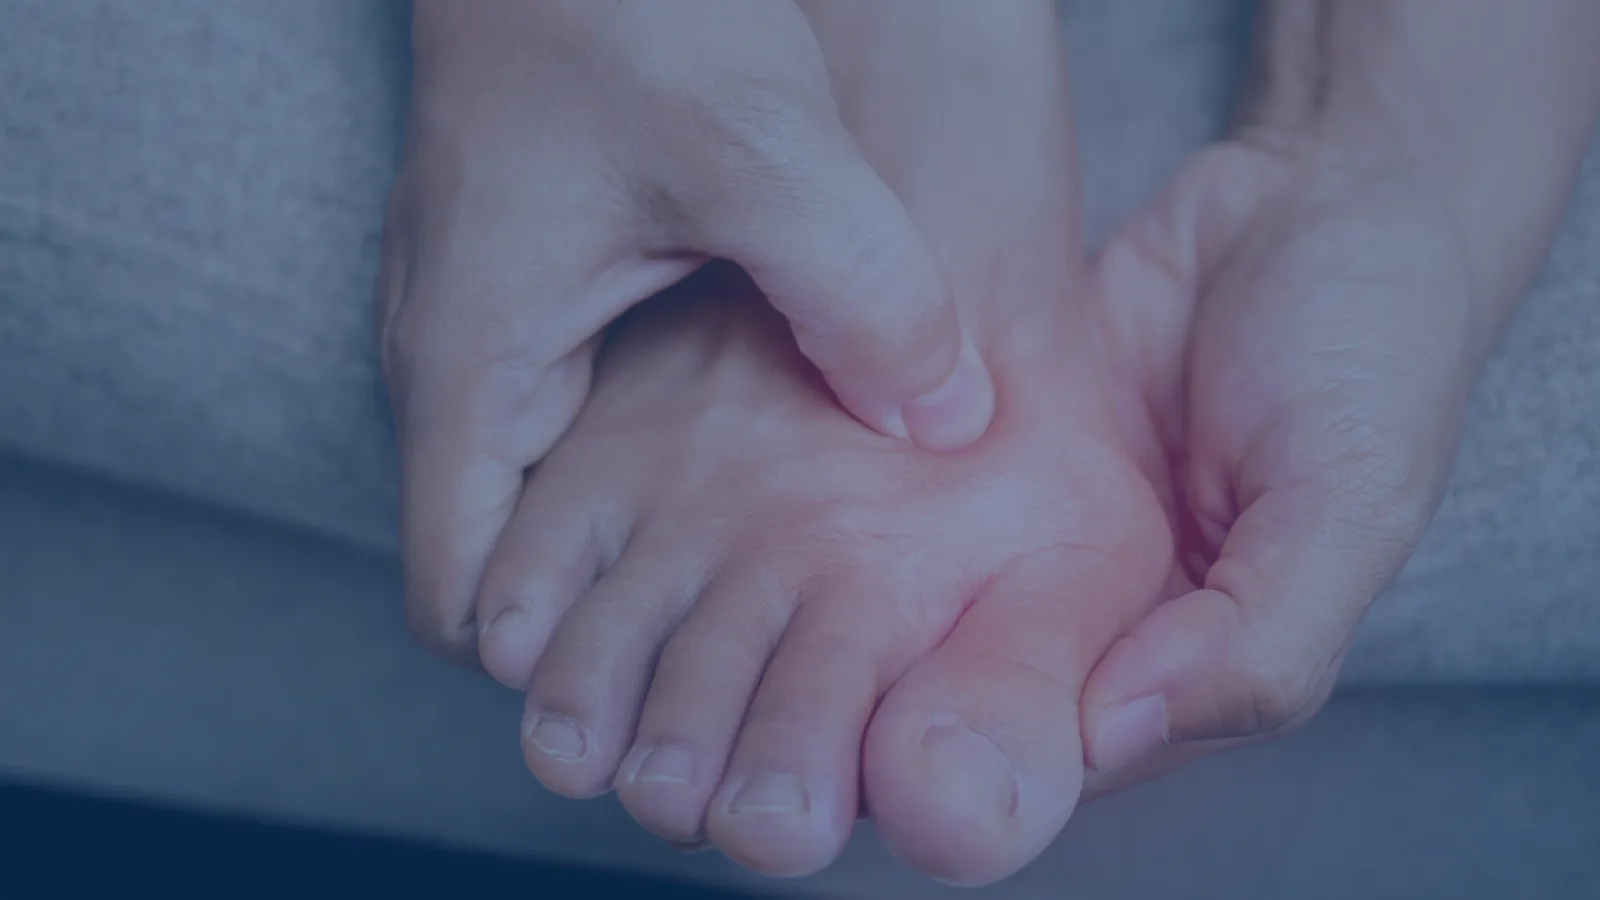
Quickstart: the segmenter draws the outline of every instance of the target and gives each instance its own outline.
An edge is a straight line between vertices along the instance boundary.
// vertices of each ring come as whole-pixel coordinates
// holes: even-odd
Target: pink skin
[[[488,565],[478,602],[483,664],[502,683],[529,691],[523,743],[529,767],[552,790],[590,797],[612,788],[644,826],[673,841],[707,840],[748,867],[779,876],[816,871],[836,857],[864,806],[890,848],[915,867],[943,879],[977,884],[1007,876],[1043,851],[1071,814],[1084,779],[1077,696],[1103,649],[1153,604],[1170,571],[1171,533],[1156,496],[1123,443],[1093,296],[1085,288],[1075,226],[1069,112],[1061,62],[1048,7],[986,45],[912,39],[863,58],[829,60],[853,89],[843,111],[864,151],[903,200],[942,260],[976,351],[989,361],[997,400],[989,433],[961,454],[929,455],[860,428],[827,393],[776,318],[738,275],[715,268],[626,320],[600,359],[590,400],[570,431],[535,472]],[[927,49],[973,45],[964,59]],[[927,90],[904,94],[908,67]]]
[[[903,204],[866,160],[839,118],[822,48],[805,12],[793,1],[679,0],[671,4],[631,3],[417,0],[413,6],[413,75],[404,158],[387,207],[379,311],[382,364],[395,412],[402,466],[401,531],[408,622],[419,638],[440,652],[467,660],[475,650],[474,597],[484,564],[518,496],[526,469],[540,460],[578,414],[587,396],[597,334],[626,309],[688,275],[709,258],[735,260],[756,279],[841,401],[867,426],[933,450],[963,447],[982,434],[993,408],[983,365],[968,355],[952,293]]]
[[[1175,523],[1182,577],[1174,578],[1160,607],[1109,650],[1084,693],[1084,723],[1095,794],[1224,747],[1279,735],[1312,716],[1329,694],[1357,622],[1415,547],[1448,476],[1468,391],[1502,318],[1478,306],[1469,267],[1447,207],[1408,171],[1332,165],[1329,153],[1291,132],[1257,129],[1198,154],[1157,198],[1106,245],[1095,271],[1096,293],[1109,299],[1103,332],[1116,383],[1139,386],[1123,395],[1122,426]],[[1156,696],[1167,708],[1151,716]]]
[[[529,692],[523,744],[529,767],[549,788],[568,796],[592,796],[612,788],[644,827],[672,841],[707,840],[744,865],[777,876],[813,872],[835,859],[864,807],[891,849],[921,871],[965,884],[993,881],[1027,864],[1055,837],[1074,807],[1084,779],[1077,695],[1102,650],[1152,604],[1170,566],[1170,528],[1121,437],[1077,244],[1068,113],[1059,48],[1047,6],[983,43],[908,36],[889,22],[870,53],[829,57],[832,75],[853,86],[842,109],[857,140],[939,253],[976,351],[989,361],[997,400],[989,433],[961,454],[925,454],[860,428],[829,396],[776,318],[738,276],[714,269],[627,321],[601,359],[588,406],[534,475],[487,567],[478,603],[483,664],[498,680]],[[929,47],[971,46],[965,58]],[[926,90],[904,93],[908,70]]]
[[[1065,98],[1027,89],[1040,61],[1016,53],[1024,77],[981,66],[921,97],[939,97],[938,110],[872,102],[873,86],[904,100],[867,65],[845,117],[944,260],[977,347],[990,362],[998,399],[991,433],[959,456],[923,456],[860,430],[831,402],[775,320],[740,281],[714,271],[628,323],[602,362],[592,401],[531,483],[490,566],[479,606],[484,663],[497,678],[530,692],[524,743],[533,772],[557,792],[586,797],[612,786],[645,827],[676,841],[708,839],[739,862],[775,875],[815,871],[838,853],[858,808],[870,810],[889,846],[921,871],[965,884],[992,881],[1026,864],[1057,834],[1084,788],[1083,750],[1095,766],[1091,794],[1217,747],[1275,733],[1308,717],[1326,693],[1356,620],[1419,536],[1448,471],[1465,394],[1504,316],[1478,294],[1514,294],[1517,267],[1468,267],[1460,220],[1413,170],[1333,166],[1307,136],[1257,129],[1200,155],[1107,249],[1089,280],[1079,277],[1061,121]],[[955,102],[959,92],[1026,99],[1014,105]],[[1555,216],[1523,214],[1516,230],[1544,234]]]
[[[776,875],[819,869],[839,851],[857,807],[867,807],[889,846],[919,870],[964,884],[994,881],[1033,859],[1063,825],[1083,787],[1082,746],[1096,767],[1090,794],[1247,736],[1269,736],[1310,716],[1326,692],[1363,603],[1405,556],[1445,478],[1464,391],[1492,335],[1460,303],[1463,270],[1429,197],[1366,173],[1307,168],[1292,146],[1233,143],[1202,156],[1108,248],[1090,282],[1075,280],[1067,226],[1045,217],[1014,229],[970,227],[956,280],[987,301],[972,315],[1000,395],[994,431],[965,455],[937,457],[908,453],[856,428],[833,406],[760,306],[725,279],[703,281],[626,328],[601,368],[594,401],[533,483],[485,595],[486,616],[517,609],[483,638],[484,663],[504,682],[529,689],[530,725],[543,712],[587,730],[582,758],[558,759],[527,740],[529,767],[556,791],[582,797],[615,786],[642,824],[675,841],[706,837],[738,861]],[[729,804],[759,774],[807,786],[808,804],[786,813],[772,788],[752,812]],[[1174,704],[1162,715],[1140,705],[1126,735],[1112,727],[1115,712],[1157,690]],[[640,766],[645,750],[683,747],[691,764],[658,774]],[[968,727],[981,738],[945,745]],[[1371,233],[1397,236],[1374,248]]]
[[[1002,878],[1040,853],[1069,815],[1084,783],[1083,750],[1096,768],[1093,793],[1237,738],[1274,733],[1307,717],[1326,693],[1355,620],[1419,535],[1448,466],[1462,399],[1494,329],[1460,300],[1471,289],[1445,208],[1401,172],[1338,169],[1291,136],[1261,132],[1204,153],[1108,247],[1090,279],[1080,277],[1069,215],[1074,203],[1052,115],[1065,116],[1064,98],[1041,91],[950,132],[930,123],[956,120],[901,107],[900,130],[858,135],[941,253],[977,347],[991,363],[998,399],[992,433],[960,456],[918,455],[852,427],[746,287],[713,274],[627,326],[601,365],[592,403],[536,476],[491,564],[480,606],[484,664],[505,683],[529,689],[528,765],[555,791],[583,797],[613,785],[639,821],[670,840],[708,839],[737,860],[773,875],[809,872],[833,859],[863,805],[892,849],[923,872],[969,884]],[[583,746],[561,739],[560,723],[582,728]],[[1000,146],[971,136],[1037,134]],[[788,806],[782,789],[804,785],[805,800]],[[864,99],[855,121],[884,121]],[[921,149],[896,153],[905,134]]]
[[[707,837],[736,861],[776,876],[815,872],[838,854],[864,799],[889,846],[924,872],[963,882],[992,881],[1031,859],[1055,836],[1076,802],[1082,775],[1076,696],[1102,648],[1152,601],[1168,566],[1167,529],[1155,499],[1118,443],[1113,415],[1093,376],[1094,351],[1055,294],[1042,294],[1036,314],[983,328],[1002,399],[992,434],[960,457],[918,454],[859,428],[818,388],[776,321],[734,274],[716,272],[627,323],[601,367],[591,404],[535,477],[485,593],[484,665],[503,682],[530,690],[524,744],[529,767],[553,791],[582,798],[616,787],[624,804],[645,827],[673,841]]]

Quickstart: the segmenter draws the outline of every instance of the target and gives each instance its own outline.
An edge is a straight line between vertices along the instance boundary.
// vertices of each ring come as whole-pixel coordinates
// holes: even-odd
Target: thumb
[[[986,368],[964,329],[952,294],[937,259],[897,196],[878,176],[846,136],[819,142],[815,163],[799,173],[766,167],[751,176],[706,218],[708,251],[739,264],[792,326],[800,351],[818,368],[843,405],[867,426],[931,450],[948,451],[964,448],[983,435],[994,412],[994,389]]]
[[[1369,604],[1408,557],[1418,528],[1375,521],[1374,506],[1328,488],[1299,487],[1267,491],[1248,506],[1231,528],[1219,559],[1207,572],[1203,587],[1161,605],[1112,647],[1093,672],[1083,695],[1085,748],[1089,766],[1101,775],[1135,769],[1161,769],[1202,751],[1278,734],[1309,719],[1328,697],[1354,631]]]

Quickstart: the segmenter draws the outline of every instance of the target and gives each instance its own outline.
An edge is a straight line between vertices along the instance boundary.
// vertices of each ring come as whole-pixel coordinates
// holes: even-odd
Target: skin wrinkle
[[[1260,639],[1254,640],[1229,640],[1225,677],[1231,683],[1225,689],[1210,691],[1207,695],[1213,707],[1203,721],[1217,723],[1218,729],[1182,735],[1182,739],[1217,739],[1276,733],[1308,719],[1315,711],[1319,685],[1338,662],[1335,654],[1318,661],[1302,652],[1261,652]],[[1228,583],[1237,577],[1219,576],[1215,586],[1208,580],[1208,586],[1235,606],[1235,627],[1254,618],[1258,614],[1248,608],[1247,594],[1229,588]],[[1242,707],[1233,701],[1241,692],[1249,700]],[[1233,711],[1241,709],[1247,714],[1241,723]],[[1236,560],[1229,560],[1229,570],[1237,570]],[[1300,633],[1323,633],[1307,627]],[[1236,630],[1242,636],[1250,634],[1247,630]],[[1307,649],[1296,645],[1296,651]]]

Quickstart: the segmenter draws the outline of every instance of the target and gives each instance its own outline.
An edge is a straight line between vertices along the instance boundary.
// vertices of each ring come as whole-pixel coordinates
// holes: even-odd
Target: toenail
[[[480,641],[490,632],[498,628],[502,628],[515,619],[525,614],[525,610],[519,606],[512,606],[503,610],[490,620],[486,622],[480,620],[479,637]]]
[[[584,731],[571,722],[540,714],[527,731],[527,738],[534,747],[551,758],[566,762],[582,760],[587,754],[588,741]]]
[[[781,813],[785,814],[804,813],[809,810],[809,797],[804,783],[798,776],[782,774],[756,776],[747,780],[732,797],[726,809],[731,814],[766,813]]]
[[[991,739],[976,730],[961,725],[933,725],[924,732],[923,741],[924,752],[945,777],[962,779],[978,786],[990,796],[996,798],[1007,816],[1015,814],[1018,799],[1018,793],[1015,769],[1008,755]]]
[[[627,780],[631,783],[661,783],[686,784],[692,781],[694,770],[694,760],[692,754],[681,745],[670,744],[651,748],[638,748],[633,753],[639,754],[628,773]]]

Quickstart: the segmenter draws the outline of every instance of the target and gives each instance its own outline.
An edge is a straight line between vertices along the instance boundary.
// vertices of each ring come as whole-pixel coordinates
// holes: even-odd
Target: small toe
[[[555,629],[530,678],[523,727],[523,752],[530,770],[550,789],[565,796],[588,797],[606,792],[633,737],[634,727],[661,647],[700,591],[702,577],[693,561],[698,557],[669,540],[636,540],[585,597],[570,608]]]
[[[635,744],[622,765],[615,786],[620,801],[641,825],[664,839],[681,844],[703,842],[706,807],[720,779],[748,707],[772,652],[794,608],[795,592],[780,582],[750,574],[724,573],[714,579],[662,651],[635,736]]]
[[[749,710],[725,775],[707,813],[707,833],[722,852],[746,867],[772,876],[798,876],[821,870],[839,856],[859,811],[860,756],[864,731],[883,680],[884,643],[861,615],[882,599],[863,592],[848,592],[822,599],[803,601],[780,641]]]

